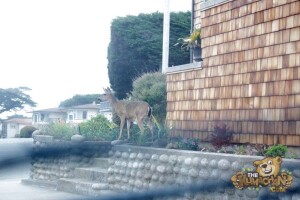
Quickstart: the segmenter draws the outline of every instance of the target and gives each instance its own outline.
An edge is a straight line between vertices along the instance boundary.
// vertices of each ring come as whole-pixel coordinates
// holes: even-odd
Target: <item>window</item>
[[[87,111],[83,111],[82,116],[83,119],[87,119]]]
[[[69,120],[72,121],[73,121],[73,115],[69,115]]]
[[[43,114],[41,114],[41,121],[44,121],[45,115]]]

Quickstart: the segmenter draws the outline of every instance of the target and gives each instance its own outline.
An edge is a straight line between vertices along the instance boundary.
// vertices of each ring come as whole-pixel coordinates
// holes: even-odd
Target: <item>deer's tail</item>
[[[149,105],[148,110],[148,117],[150,118],[152,115],[152,109]]]

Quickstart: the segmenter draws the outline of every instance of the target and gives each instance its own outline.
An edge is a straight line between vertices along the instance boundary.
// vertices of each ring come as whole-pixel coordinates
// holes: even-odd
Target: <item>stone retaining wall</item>
[[[54,181],[60,178],[70,178],[74,176],[73,172],[75,168],[80,167],[85,167],[89,166],[93,164],[93,158],[98,157],[108,157],[108,153],[111,149],[111,145],[110,142],[87,142],[75,143],[68,141],[54,140],[52,136],[34,136],[34,148],[30,178],[36,180],[45,180]]]
[[[112,151],[110,151],[109,167],[108,172],[109,174],[107,179],[110,189],[115,190],[136,191],[145,190],[156,187],[160,188],[167,186],[173,185],[177,186],[213,180],[220,182],[223,181],[229,181],[234,174],[244,168],[255,168],[252,164],[254,160],[260,160],[264,157],[252,156],[243,156],[226,154],[206,153],[190,151],[149,148],[121,145],[114,146]],[[215,192],[204,194],[190,195],[185,199],[256,199],[258,195],[265,193],[271,193],[268,188],[264,188],[259,191],[246,189],[240,190],[233,188],[227,189],[219,189]],[[280,169],[287,169],[291,171],[294,179],[291,189],[300,187],[300,162],[295,160],[284,159]],[[280,194],[274,193],[274,195],[278,195],[282,197],[286,195],[285,193]],[[295,198],[299,198],[300,195],[294,194]]]

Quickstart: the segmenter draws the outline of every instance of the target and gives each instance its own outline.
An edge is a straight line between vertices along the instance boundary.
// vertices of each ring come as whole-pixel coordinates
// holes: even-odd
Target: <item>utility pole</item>
[[[162,56],[162,73],[166,73],[169,63],[169,41],[170,23],[170,14],[169,1],[171,0],[165,0],[164,11],[163,29],[163,39]]]

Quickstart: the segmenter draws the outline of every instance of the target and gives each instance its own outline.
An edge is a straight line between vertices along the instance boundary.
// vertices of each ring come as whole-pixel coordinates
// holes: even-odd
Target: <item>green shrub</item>
[[[167,148],[174,149],[191,150],[195,151],[199,150],[199,147],[200,139],[196,138],[184,138],[180,136],[175,136],[177,137],[173,137],[169,138],[169,145],[168,143]]]
[[[30,138],[32,137],[32,133],[36,130],[37,130],[35,127],[31,126],[27,126],[23,127],[20,131],[20,138]]]
[[[46,134],[47,135],[53,136],[55,139],[70,140],[73,135],[77,133],[77,126],[75,126],[71,124],[61,123],[57,123],[53,122],[48,125],[43,126],[42,132]]]
[[[213,133],[211,135],[211,142],[213,146],[217,149],[220,149],[221,147],[230,145],[230,144],[232,140],[233,134],[234,132],[230,130],[229,129],[226,124],[215,125],[214,128]]]
[[[166,76],[163,74],[159,72],[154,72],[156,73],[147,73],[136,79],[133,83],[133,89],[129,98],[136,100],[140,100],[148,102],[149,104],[152,108],[152,112],[155,117],[159,123],[163,125],[165,123],[166,113],[166,104],[167,106],[166,99]]]
[[[100,141],[111,141],[117,139],[119,133],[119,129],[115,123],[110,122],[107,118],[102,115],[99,115],[85,122],[84,122],[79,125],[80,129],[80,134],[84,136],[86,140],[95,141],[93,140]]]
[[[277,156],[284,157],[288,150],[287,146],[280,144],[272,146],[271,146],[267,148],[265,155],[269,157],[275,157]]]

